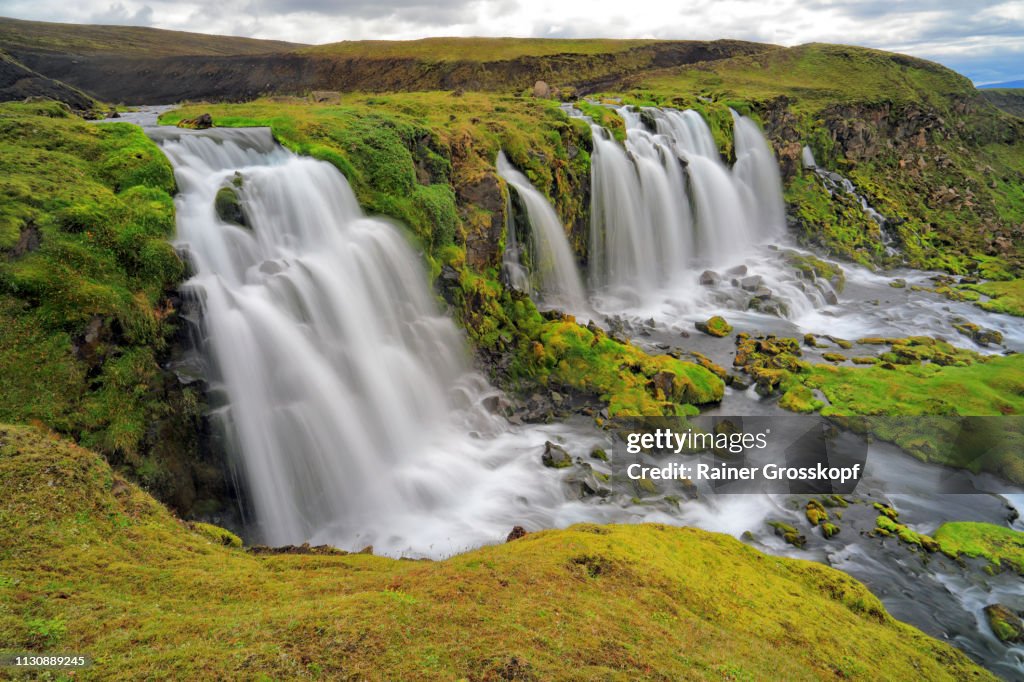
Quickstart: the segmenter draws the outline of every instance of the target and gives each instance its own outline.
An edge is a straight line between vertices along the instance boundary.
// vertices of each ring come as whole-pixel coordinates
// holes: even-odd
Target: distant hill
[[[26,67],[0,51],[0,101],[19,101],[35,97],[50,99],[63,102],[76,111],[84,112],[97,108],[98,104],[93,98],[66,84],[46,77]]]
[[[990,83],[977,86],[980,89],[1019,89],[1024,88],[1024,80],[1015,80],[1011,81],[996,83]]]
[[[267,94],[301,95],[313,90],[363,91],[446,90],[522,91],[540,80],[586,92],[612,88],[626,77],[641,72],[781,49],[775,46],[741,41],[580,40],[489,38],[435,38],[413,41],[354,41],[315,46],[131,27],[71,25],[0,19],[0,48],[28,68],[79,89],[103,101],[131,104],[164,103],[201,99],[239,101]]]
[[[1024,118],[1024,87],[1020,88],[982,89],[981,93],[984,98],[999,108],[1006,112],[1019,117]]]
[[[27,21],[0,17],[0,48],[13,55],[32,54],[71,54],[83,56],[102,55],[157,57],[177,55],[248,55],[290,51],[304,46],[300,44],[239,37],[211,35],[140,27],[71,24]]]

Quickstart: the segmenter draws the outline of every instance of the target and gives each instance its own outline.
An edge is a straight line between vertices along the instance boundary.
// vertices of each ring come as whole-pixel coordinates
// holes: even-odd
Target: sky
[[[965,74],[978,84],[1024,79],[1024,0],[845,0],[726,0],[695,2],[688,0],[337,0],[57,0],[0,0],[0,16],[56,22],[132,25],[313,43],[366,39],[407,39],[435,36],[588,37],[690,39],[736,38],[790,46],[810,42],[846,43],[896,51],[934,60]]]

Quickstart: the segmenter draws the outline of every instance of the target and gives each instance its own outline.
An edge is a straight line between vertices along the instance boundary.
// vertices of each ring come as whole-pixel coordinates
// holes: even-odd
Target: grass
[[[507,60],[525,57],[541,57],[570,54],[575,55],[612,55],[636,48],[678,41],[666,41],[635,39],[560,39],[524,38],[437,37],[416,40],[396,41],[380,40],[346,41],[304,48],[302,52],[336,57],[382,59],[415,59],[442,62],[466,60],[484,62]]]
[[[814,108],[846,102],[923,102],[933,104],[945,104],[945,98],[951,95],[967,95],[973,93],[973,86],[968,79],[935,63],[889,52],[850,46],[814,43],[786,49],[769,49],[759,53],[739,56],[714,62],[673,68],[642,75],[637,79],[636,90],[671,97],[701,95],[744,101],[766,100],[782,96],[791,97],[796,108]]]
[[[940,544],[942,551],[954,557],[962,555],[974,558],[983,558],[989,560],[990,564],[998,568],[1008,567],[1024,575],[1024,533],[1005,527],[976,522],[948,522],[939,527],[935,534],[935,538]]]
[[[370,555],[254,555],[187,527],[140,490],[119,478],[99,456],[29,427],[0,427],[0,597],[0,640],[13,650],[84,652],[96,660],[82,679],[127,677],[380,679],[659,680],[783,679],[810,680],[996,679],[954,648],[893,619],[863,585],[840,572],[815,563],[767,556],[726,535],[662,526],[578,526],[529,534],[514,542],[483,548],[439,562],[394,560]]]
[[[58,103],[18,104],[0,104],[0,163],[4,167],[0,192],[0,348],[0,419],[23,423],[37,421],[75,437],[132,470],[142,470],[147,456],[160,449],[170,458],[192,457],[192,435],[179,442],[165,428],[181,418],[198,419],[198,409],[182,410],[183,404],[196,401],[171,383],[160,368],[173,328],[173,309],[167,298],[183,275],[183,267],[168,240],[175,228],[171,193],[176,189],[170,165],[155,145],[136,127],[127,124],[91,125],[71,116]],[[167,493],[185,484],[158,474],[158,465],[148,483],[165,485]]]
[[[992,281],[968,286],[967,288],[987,296],[989,300],[975,303],[980,307],[991,312],[1003,313],[1016,316],[1024,316],[1024,278],[1010,281]]]
[[[6,50],[14,53],[31,52],[83,55],[106,55],[153,57],[184,55],[231,55],[260,54],[289,51],[302,46],[294,43],[227,36],[222,36],[130,26],[109,26],[27,21],[9,18],[0,18],[0,44]]]

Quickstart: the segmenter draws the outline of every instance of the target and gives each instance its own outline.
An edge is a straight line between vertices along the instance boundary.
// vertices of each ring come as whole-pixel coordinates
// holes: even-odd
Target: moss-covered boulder
[[[733,328],[722,316],[714,316],[705,321],[699,321],[695,323],[696,329],[711,336],[718,337],[724,337],[731,333]]]
[[[214,207],[218,216],[222,221],[242,227],[250,227],[242,206],[241,200],[235,188],[230,186],[226,186],[219,189],[215,197]]]
[[[984,612],[991,629],[998,639],[1009,644],[1024,644],[1024,622],[1019,614],[1003,604],[992,604],[984,607]]]

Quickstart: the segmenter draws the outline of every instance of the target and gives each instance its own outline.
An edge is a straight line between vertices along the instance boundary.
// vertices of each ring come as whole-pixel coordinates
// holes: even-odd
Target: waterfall
[[[499,152],[496,163],[498,173],[517,194],[525,209],[530,226],[534,274],[539,282],[536,288],[542,301],[546,304],[574,314],[585,313],[587,307],[586,296],[577,265],[562,224],[550,203],[530,182],[527,178],[508,161],[503,152]],[[510,243],[514,244],[515,230],[511,223],[507,232]]]
[[[738,258],[751,246],[782,236],[786,227],[780,175],[773,154],[755,122],[732,111],[737,161],[731,169],[723,162],[709,126],[697,112],[623,107],[617,109],[626,124],[626,141],[622,147],[601,127],[593,125],[591,279],[595,287],[630,288],[642,292],[670,285],[694,265],[717,266]]]
[[[204,351],[210,365],[211,401],[224,397],[213,415],[222,425],[244,495],[255,516],[255,533],[261,542],[283,544],[319,541],[354,550],[373,543],[377,552],[437,555],[502,538],[516,522],[536,527],[558,523],[547,512],[565,501],[560,481],[541,465],[539,455],[545,440],[555,436],[522,426],[515,432],[507,422],[482,406],[499,398],[469,367],[464,339],[451,320],[439,313],[419,261],[399,230],[389,222],[364,216],[345,178],[330,164],[293,155],[276,145],[267,129],[188,131],[152,127],[149,131],[173,163],[180,191],[177,201],[178,245],[188,253],[194,273],[183,291],[200,303]],[[249,227],[223,222],[213,208],[217,191],[235,186]]]

